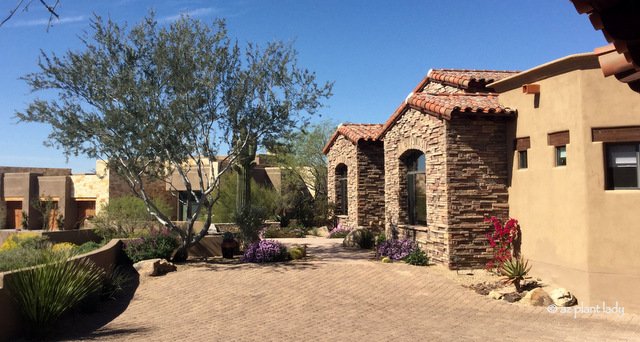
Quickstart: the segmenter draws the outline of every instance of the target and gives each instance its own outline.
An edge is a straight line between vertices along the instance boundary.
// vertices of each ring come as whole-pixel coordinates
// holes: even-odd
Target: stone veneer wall
[[[385,226],[389,237],[408,237],[418,242],[427,253],[431,260],[442,263],[448,259],[448,246],[445,240],[448,223],[447,188],[446,180],[445,137],[446,130],[445,121],[419,112],[410,108],[384,136],[385,172]],[[426,167],[427,211],[427,226],[411,226],[407,225],[406,171],[403,159],[411,150],[418,150],[425,154]]]
[[[387,235],[411,238],[423,246],[431,260],[452,267],[483,267],[493,254],[484,235],[491,232],[491,226],[484,222],[484,217],[508,217],[507,180],[506,123],[504,118],[477,118],[456,116],[449,122],[409,109],[385,135],[385,215]],[[426,162],[427,226],[407,225],[406,170],[404,158],[412,149],[424,152]]]
[[[357,226],[362,226],[378,230],[384,229],[384,199],[385,201],[384,186],[385,173],[384,166],[384,144],[380,141],[361,141],[358,146],[357,153],[357,166],[358,170],[357,187],[358,195],[357,222]]]
[[[447,137],[447,163],[449,212],[448,239],[450,246],[450,264],[459,267],[482,267],[493,258],[493,249],[489,246],[486,234],[493,232],[493,226],[483,221],[485,217],[505,218],[509,216],[508,205],[507,134],[506,127],[507,120],[503,118],[455,116],[448,122]]]
[[[357,146],[340,134],[334,142],[327,154],[328,164],[328,199],[338,205],[339,181],[336,176],[336,168],[341,164],[347,165],[347,177],[348,215],[344,216],[338,216],[338,221],[345,226],[354,227],[358,226],[357,217],[358,217],[357,206],[358,201],[357,182]]]

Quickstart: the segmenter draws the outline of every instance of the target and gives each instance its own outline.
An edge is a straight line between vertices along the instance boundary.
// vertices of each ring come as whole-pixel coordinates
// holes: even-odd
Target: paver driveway
[[[73,338],[100,341],[318,341],[456,341],[460,340],[483,341],[490,340],[513,341],[567,341],[640,340],[640,316],[627,314],[620,318],[610,315],[587,315],[551,314],[544,308],[524,307],[490,299],[463,288],[426,267],[415,267],[401,263],[385,264],[368,260],[370,252],[346,250],[339,246],[340,240],[318,239],[304,239],[309,245],[309,252],[323,258],[309,261],[265,265],[243,264],[193,268],[159,277],[142,283],[124,312],[104,326],[87,335]],[[288,244],[301,240],[283,239]]]

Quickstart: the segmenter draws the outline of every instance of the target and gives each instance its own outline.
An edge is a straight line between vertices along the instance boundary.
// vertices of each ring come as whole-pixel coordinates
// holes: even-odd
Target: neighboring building
[[[533,270],[547,281],[565,286],[586,303],[601,303],[605,301],[613,306],[616,302],[630,310],[640,312],[640,298],[636,292],[640,277],[640,259],[638,255],[640,244],[640,190],[640,95],[613,77],[604,77],[596,54],[588,53],[565,57],[489,85],[500,91],[500,104],[518,109],[518,120],[509,126],[509,172],[510,176],[509,199],[510,216],[518,219],[522,230],[522,254],[533,266]]]
[[[97,214],[110,199],[133,194],[124,180],[107,169],[104,161],[97,161],[95,174],[72,174],[70,169],[15,167],[0,167],[0,205],[4,206],[6,215],[2,219],[6,229],[22,228],[23,211],[28,215],[28,229],[41,229],[43,225],[43,215],[31,204],[38,198],[42,200],[49,198],[54,202],[56,214],[64,217],[64,227],[57,227],[54,217],[50,221],[50,228],[76,229],[82,226],[87,218]],[[174,174],[171,179],[173,187],[168,182],[162,181],[149,182],[144,186],[150,198],[160,198],[175,209],[173,219],[183,220],[190,212],[182,200],[186,199],[186,188],[178,175]],[[279,191],[281,183],[281,168],[269,166],[266,156],[257,156],[252,176],[259,184],[273,186]],[[219,156],[213,166],[215,176],[219,172],[223,158]],[[193,184],[198,185],[195,168],[188,175]]]

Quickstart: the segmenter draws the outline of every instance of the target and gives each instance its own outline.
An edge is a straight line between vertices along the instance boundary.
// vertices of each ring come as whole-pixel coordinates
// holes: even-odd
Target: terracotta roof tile
[[[411,94],[399,108],[394,113],[379,131],[378,135],[378,139],[382,139],[384,135],[409,108],[415,109],[427,114],[443,119],[450,120],[452,115],[473,114],[480,114],[506,116],[515,113],[514,109],[500,105],[498,101],[498,94],[454,94],[448,93],[434,94],[419,93],[415,94]]]
[[[344,137],[348,140],[356,144],[361,140],[368,141],[373,141],[378,140],[378,134],[383,125],[384,124],[340,124],[337,129],[328,142],[322,152],[326,154],[334,142],[341,133]]]
[[[432,69],[427,76],[414,90],[414,92],[421,92],[428,82],[435,82],[460,88],[465,89],[469,88],[470,85],[475,84],[478,86],[483,87],[490,83],[512,76],[519,71],[476,70],[462,69]]]

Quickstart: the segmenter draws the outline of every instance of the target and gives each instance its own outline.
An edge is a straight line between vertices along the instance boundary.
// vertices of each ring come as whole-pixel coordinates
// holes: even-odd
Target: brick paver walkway
[[[596,341],[640,340],[640,316],[625,313],[622,318],[601,314],[586,315],[552,314],[545,308],[526,307],[489,299],[462,287],[424,267],[415,267],[401,263],[385,264],[368,260],[371,252],[342,249],[339,240],[319,239],[304,239],[309,245],[309,252],[323,258],[308,261],[262,265],[247,264],[223,265],[187,269],[143,282],[124,312],[107,324],[81,339],[101,341],[368,341],[485,341],[490,340],[513,341]],[[288,244],[299,240],[283,239]]]

